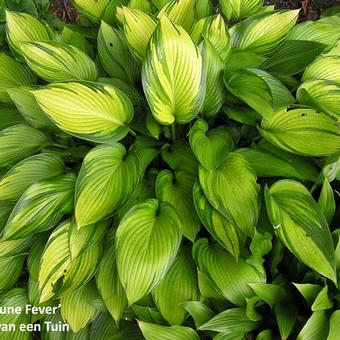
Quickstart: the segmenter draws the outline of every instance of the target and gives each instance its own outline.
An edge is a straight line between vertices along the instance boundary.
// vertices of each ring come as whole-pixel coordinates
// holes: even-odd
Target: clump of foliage
[[[77,24],[65,25],[49,14],[45,1],[7,1],[1,0],[0,103],[0,306],[61,306],[57,314],[0,314],[0,324],[41,323],[41,339],[145,339],[149,340],[240,339],[265,339],[336,340],[340,326],[340,249],[336,183],[340,177],[340,23],[339,8],[330,9],[317,21],[297,24],[298,11],[276,11],[272,6],[264,7],[262,0],[129,0],[73,0],[82,15]],[[67,333],[47,331],[46,322],[67,322],[72,330]],[[1,333],[1,339],[31,339],[32,333],[18,331]]]

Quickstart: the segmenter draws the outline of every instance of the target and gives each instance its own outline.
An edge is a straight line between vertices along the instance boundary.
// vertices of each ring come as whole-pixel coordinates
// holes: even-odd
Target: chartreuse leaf
[[[149,1],[145,0],[130,0],[128,4],[129,8],[140,10],[146,13],[152,13],[154,8],[151,5]]]
[[[202,188],[205,195],[214,208],[227,218],[227,220],[242,231],[249,236],[253,235],[255,226],[258,218],[260,205],[260,198],[259,187],[256,181],[256,176],[253,170],[243,157],[239,154],[231,152],[217,169],[210,172],[200,165],[199,172],[199,177]],[[242,181],[238,180],[242,177]]]
[[[213,6],[210,0],[197,0],[196,5],[196,20],[207,17],[213,15]]]
[[[15,240],[23,238],[42,232],[51,228],[66,214],[70,213],[73,207],[73,203],[75,179],[75,175],[71,173],[69,174],[38,182],[30,186],[22,195],[12,211],[3,232],[3,240]]]
[[[44,41],[57,40],[56,34],[48,25],[48,24],[31,15],[24,13],[17,12],[6,10],[6,30],[7,40],[9,45],[11,49],[15,54],[20,56],[22,54],[21,49],[21,43],[31,41]]]
[[[325,311],[315,311],[308,320],[298,335],[296,339],[299,340],[315,340],[326,339],[329,331],[329,324],[328,317]]]
[[[280,333],[282,339],[287,339],[293,330],[295,324],[297,320],[297,310],[295,306],[290,305],[286,305],[280,304],[275,307],[275,314],[279,329]]]
[[[21,331],[19,324],[29,324],[31,316],[30,313],[25,313],[26,306],[29,302],[25,288],[14,288],[7,292],[3,293],[0,297],[0,304],[2,308],[14,308],[18,307],[21,309],[21,313],[18,314],[14,313],[4,313],[0,314],[0,324],[5,325],[14,324],[16,328],[8,331],[2,330],[1,332],[1,336],[3,340],[27,340],[31,339],[31,333],[27,331]]]
[[[0,241],[0,257],[4,257],[15,256],[25,253],[29,247],[31,243],[31,239],[30,237],[22,239],[5,241],[1,240]]]
[[[336,311],[334,311],[331,316],[329,321],[330,323],[329,327],[329,331],[328,335],[327,340],[335,340],[337,339],[339,334],[338,335],[340,324],[340,311],[338,310]]]
[[[304,283],[300,284],[296,283],[293,283],[294,285],[300,293],[304,298],[309,306],[313,306],[312,305],[320,291],[322,290],[322,287],[320,285],[316,284]]]
[[[241,336],[257,328],[261,323],[257,321],[253,321],[249,320],[246,314],[246,310],[243,308],[233,308],[224,311],[219,314],[215,316],[210,320],[199,327],[199,330],[209,330],[219,332],[223,332],[225,336]]]
[[[175,24],[182,27],[183,27],[189,34],[191,30],[195,21],[195,14],[196,0],[171,0],[162,8],[158,14],[158,18],[165,16],[169,19]]]
[[[85,157],[77,179],[75,195],[75,214],[77,222],[79,228],[99,221],[109,217],[123,206],[127,202],[136,186],[139,179],[138,157],[132,152],[127,153],[124,145],[117,143],[100,145],[90,151]]]
[[[285,289],[282,287],[278,285],[268,283],[264,283],[260,282],[261,283],[250,283],[249,285],[254,292],[259,298],[267,303],[272,306],[276,305],[281,302],[284,301],[287,295]]]
[[[142,71],[142,78],[143,88],[152,113],[158,122],[165,125],[169,125],[175,122],[182,124],[188,123],[197,115],[203,103],[205,90],[203,72],[202,58],[199,51],[183,28],[172,23],[163,15],[152,36],[148,46],[147,52]]]
[[[74,80],[82,80],[95,81],[97,77],[97,69],[95,63],[82,51],[74,46],[59,42],[49,41],[51,42],[25,42],[20,45],[22,55],[30,68],[41,78],[49,82],[58,82]]]
[[[167,321],[165,321],[160,313],[157,308],[153,307],[145,306],[135,304],[131,306],[131,308],[135,314],[136,318],[140,321],[158,324],[165,325]],[[148,299],[149,295],[144,298]]]
[[[11,202],[4,201],[0,201],[0,229],[1,231],[6,224],[8,218],[14,206],[15,205]]]
[[[305,156],[327,156],[340,151],[340,131],[335,121],[323,113],[310,109],[302,108],[293,110],[281,109],[276,112],[271,119],[262,121],[260,132],[263,137],[276,146],[286,151]]]
[[[7,93],[8,93],[11,99],[25,120],[31,125],[36,128],[45,128],[50,130],[55,127],[52,121],[48,117],[41,109],[36,100],[34,95],[30,92],[38,88],[26,86],[22,86],[18,87],[7,89]]]
[[[223,18],[220,14],[214,16],[210,16],[200,20],[196,23],[191,34],[192,39],[197,45],[203,40],[209,41],[212,46],[220,57],[223,62],[227,60],[230,55],[231,51],[231,42],[228,30]]]
[[[195,123],[190,129],[189,138],[190,145],[196,157],[199,161],[201,165],[209,171],[214,171],[222,164],[229,153],[234,148],[234,143],[232,138],[226,129],[221,126],[214,129],[209,130],[209,127],[205,120],[199,119]]]
[[[266,54],[278,46],[287,35],[297,21],[299,10],[292,10],[290,11],[280,11],[264,13],[259,14],[242,21],[233,27],[230,31],[233,43],[233,47],[260,54]]]
[[[246,299],[254,295],[253,290],[249,287],[249,283],[263,282],[265,279],[264,271],[259,272],[254,267],[250,265],[244,260],[240,258],[238,261],[217,244],[209,245],[208,240],[206,239],[200,239],[194,244],[193,251],[193,256],[198,267],[208,278],[211,282],[226,299],[236,305],[243,306],[246,304]]]
[[[0,71],[1,75],[0,84],[0,102],[7,103],[11,102],[11,99],[7,92],[7,89],[14,88],[20,86],[27,86],[35,84],[36,78],[32,72],[25,66],[17,62],[13,58],[2,52],[0,54]]]
[[[70,242],[70,229],[72,226],[72,220],[67,220],[62,223],[51,234],[41,258],[39,276],[40,302],[44,302],[50,299],[56,294],[62,296],[75,290],[90,280],[93,276],[96,270],[102,255],[102,243],[96,243],[89,247],[79,256],[74,260],[71,259]]]
[[[191,257],[191,253],[184,249],[177,254],[177,257],[165,276],[159,284],[153,289],[152,293],[155,303],[165,320],[171,325],[181,325],[186,318],[187,314],[182,305],[184,301],[199,300],[199,292],[197,280],[197,273],[195,265]]]
[[[59,128],[71,134],[81,138],[101,143],[108,141],[114,141],[123,138],[128,132],[128,125],[131,121],[133,116],[133,108],[131,103],[127,96],[119,90],[110,85],[89,82],[85,83],[70,82],[50,85],[44,88],[32,91],[40,107],[53,121]]]
[[[329,309],[333,307],[333,303],[332,299],[329,295],[328,291],[328,287],[326,284],[325,286],[318,294],[313,303],[311,308],[313,312],[314,311],[321,310],[325,310]]]
[[[98,23],[104,14],[106,8],[110,2],[110,0],[99,0],[94,2],[90,0],[72,0],[72,2],[77,9],[78,9],[80,13],[93,22]]]
[[[20,161],[24,159],[33,155],[39,151],[44,147],[49,145],[51,143],[48,139],[44,134],[37,130],[24,124],[19,124],[7,128],[1,131],[0,132],[0,168],[5,168],[11,166]]]
[[[36,182],[54,177],[62,174],[64,170],[64,162],[58,155],[51,153],[42,153],[25,159],[17,164],[2,177],[0,181],[0,201],[13,200],[19,199],[26,189]]]
[[[295,100],[288,89],[276,78],[263,70],[248,68],[246,69],[242,69],[237,71],[232,74],[226,73],[224,79],[226,87],[232,94],[239,98],[251,107],[262,116],[267,119],[270,119],[276,109],[293,104]]]
[[[196,213],[192,198],[193,186],[195,181],[195,177],[183,171],[179,171],[173,172],[169,170],[163,170],[158,174],[155,185],[157,198],[162,202],[166,202],[172,205],[176,210],[182,224],[182,228],[183,235],[191,241],[194,242],[197,234],[200,228],[200,220]]]
[[[231,1],[225,0],[221,0],[220,2],[221,8],[223,12],[228,20],[235,19],[239,19],[247,17],[252,15],[259,11],[263,5],[264,0],[229,0]]]
[[[97,45],[99,58],[104,69],[112,77],[120,79],[129,83],[133,83],[139,79],[140,75],[140,67],[134,59],[129,50],[127,44],[124,34],[118,30],[110,26],[102,20],[98,36]]]
[[[146,54],[147,48],[148,43],[157,24],[157,19],[150,15],[139,10],[126,7],[123,7],[124,21],[123,25],[126,39],[132,54],[140,60],[144,60]]]
[[[314,62],[309,64],[304,73],[302,80],[305,81],[315,79],[321,79],[325,80],[334,81],[340,83],[340,70],[339,72],[340,64],[340,53],[337,55],[324,55],[315,60]]]
[[[120,320],[126,307],[128,302],[122,285],[119,278],[118,273],[116,261],[116,254],[115,245],[108,247],[105,252],[103,257],[100,263],[96,277],[97,286],[101,296],[105,304],[113,319],[117,322]]]
[[[318,175],[318,170],[314,164],[307,159],[284,151],[278,148],[264,140],[261,140],[257,145],[250,148],[242,148],[237,150],[246,160],[254,170],[258,177],[291,177],[309,181],[315,181]]]
[[[269,189],[267,188],[265,192],[265,198],[268,215],[274,227],[276,234],[290,251],[305,264],[321,274],[336,282],[335,270],[334,247],[327,222],[320,209],[307,189],[300,183],[290,180],[282,180],[277,182]]]
[[[212,236],[227,250],[238,260],[240,253],[240,244],[238,232],[240,233],[226,218],[215,209],[214,209],[205,196],[201,187],[197,181],[194,185],[193,194],[193,199],[196,210],[199,217],[202,223]]]
[[[75,332],[78,332],[86,326],[90,322],[96,317],[97,311],[91,304],[91,300],[96,296],[97,292],[96,288],[92,281],[74,291],[61,297],[60,303],[62,308],[60,309],[62,318],[69,324],[71,329]]]
[[[181,223],[175,209],[169,204],[165,202],[161,203],[154,199],[150,199],[137,205],[126,214],[119,225],[116,236],[117,264],[119,276],[126,293],[129,305],[133,304],[152,290],[163,279],[174,260],[180,245],[182,233],[182,228]]]
[[[325,217],[326,218],[328,223],[331,223],[333,219],[335,213],[336,207],[333,190],[328,180],[329,179],[325,179],[323,183],[318,202],[318,204]]]
[[[320,79],[322,80],[310,80],[305,82],[298,88],[297,93],[297,98],[300,103],[314,107],[324,112],[333,117],[339,121],[340,119],[339,109],[340,107],[340,84],[332,81],[326,80]]]
[[[202,302],[198,301],[187,301],[182,304],[183,307],[191,316],[194,319],[195,325],[197,328],[208,321],[212,318],[214,317],[215,313],[207,306]]]
[[[20,276],[24,262],[25,262],[25,256],[17,256],[13,257],[0,257],[0,292],[2,292],[11,289],[17,282]]]
[[[145,322],[139,321],[138,324],[142,332],[145,339],[148,340],[174,340],[172,339],[181,340],[198,340],[200,339],[196,332],[192,328],[181,326],[162,326]]]

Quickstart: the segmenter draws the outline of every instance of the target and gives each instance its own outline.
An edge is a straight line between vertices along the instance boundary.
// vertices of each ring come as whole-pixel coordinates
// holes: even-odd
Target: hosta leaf
[[[135,304],[131,306],[131,308],[135,314],[137,319],[144,322],[154,323],[164,325],[166,324],[166,321],[165,321],[160,313],[157,308],[145,306],[142,306]]]
[[[159,203],[156,199],[151,199],[137,205],[126,214],[119,225],[116,236],[117,264],[119,276],[128,298],[129,306],[151,291],[165,276],[167,272],[174,260],[180,244],[182,231],[181,223],[175,210],[169,203]]]
[[[289,305],[278,305],[275,309],[275,313],[280,333],[282,339],[287,339],[293,330],[295,324],[297,320],[297,310],[295,306]]]
[[[340,70],[339,72],[340,64],[340,52],[339,55],[328,55],[322,56],[309,65],[306,69],[303,75],[303,81],[314,79],[319,79],[333,81],[340,83]]]
[[[146,53],[148,43],[155,28],[157,24],[157,19],[150,15],[139,10],[123,7],[124,19],[124,30],[126,39],[132,54],[141,60],[144,60]]]
[[[197,0],[196,3],[196,18],[197,20],[213,15],[213,6],[210,0]]]
[[[272,306],[276,305],[284,300],[288,297],[284,288],[278,285],[266,283],[250,283],[249,285],[254,292],[259,298],[267,303]]]
[[[248,319],[245,309],[241,308],[233,308],[225,311],[215,316],[210,320],[204,324],[199,327],[200,330],[210,330],[219,332],[223,332],[225,336],[234,336],[239,335],[241,336],[257,328],[261,323],[259,322],[252,321]]]
[[[255,53],[250,52],[237,49],[233,49],[231,55],[228,59],[228,61],[225,66],[225,74],[229,76],[230,76],[235,72],[242,69],[247,68],[259,68],[263,63],[266,59],[266,58]]]
[[[31,333],[27,331],[20,331],[20,324],[26,324],[30,323],[30,319],[31,317],[30,313],[25,313],[26,306],[29,302],[25,288],[13,288],[13,289],[5,293],[0,296],[0,303],[1,307],[6,308],[13,308],[18,307],[21,309],[21,313],[18,314],[14,313],[6,313],[0,315],[0,324],[4,325],[14,324],[14,331],[1,331],[1,336],[3,340],[31,340]]]
[[[73,207],[73,196],[75,181],[75,177],[72,173],[58,177],[38,182],[29,187],[24,193],[13,209],[4,230],[3,236],[3,240],[10,240],[23,238],[52,228],[64,215],[70,213]]]
[[[326,178],[323,183],[318,202],[318,204],[326,219],[328,223],[331,223],[333,219],[335,213],[336,207],[336,203],[334,197],[334,193],[332,188],[328,180]]]
[[[95,81],[97,77],[97,69],[95,63],[81,50],[73,46],[60,42],[25,42],[20,45],[22,55],[29,66],[39,77],[49,82],[58,82],[74,80],[82,80]]]
[[[214,208],[227,218],[227,220],[242,231],[247,235],[252,236],[254,232],[254,228],[257,222],[259,213],[260,203],[259,187],[256,181],[256,176],[253,170],[243,157],[239,154],[235,153],[229,153],[222,164],[215,170],[211,172],[200,166],[199,171],[199,177],[202,188],[205,195]],[[242,182],[238,181],[242,176]]]
[[[52,29],[48,25],[48,24],[29,14],[11,11],[6,10],[6,28],[7,40],[9,45],[11,49],[15,54],[20,56],[22,54],[21,49],[21,43],[29,41],[45,41],[56,40],[56,35]]]
[[[7,92],[13,102],[16,106],[18,110],[27,122],[32,126],[36,128],[40,128],[53,129],[54,125],[52,121],[48,117],[41,109],[38,104],[34,96],[31,92],[37,88],[33,87],[23,86],[21,87],[11,88],[7,90]]]
[[[165,16],[169,19],[175,24],[184,28],[189,34],[195,21],[195,14],[196,0],[171,0],[162,8],[158,14],[158,17],[161,18]]]
[[[30,249],[27,259],[27,268],[31,279],[37,282],[39,278],[40,262],[46,245],[46,241],[45,237],[39,237],[35,238]]]
[[[11,202],[4,201],[0,201],[0,230],[2,230],[4,226],[5,226],[9,216],[14,206],[15,205]]]
[[[13,257],[0,257],[0,292],[2,292],[11,289],[17,282],[21,273],[23,265],[25,261],[25,256],[17,256]]]
[[[54,84],[32,92],[33,93],[41,109],[53,120],[58,127],[65,131],[78,137],[101,143],[108,141],[118,140],[124,137],[128,132],[128,126],[133,116],[133,107],[127,96],[113,86],[97,83],[79,83],[71,82],[63,84]],[[70,115],[70,108],[72,112]]]
[[[178,255],[174,262],[165,276],[159,284],[153,289],[152,293],[155,303],[165,320],[171,325],[179,325],[183,323],[187,315],[186,311],[181,304],[185,301],[198,300],[199,298],[199,293],[197,279],[197,273],[195,265],[191,257],[190,251],[182,250]]]
[[[233,149],[234,145],[233,139],[230,135],[227,130],[222,127],[218,127],[210,130],[208,124],[204,120],[200,119],[195,122],[195,124],[190,128],[189,141],[192,149],[197,158],[203,167],[212,172],[218,168],[222,164],[229,153]]]
[[[102,21],[98,35],[98,39],[97,41],[99,58],[103,67],[108,74],[113,77],[131,83],[137,81],[140,76],[140,68],[139,66],[132,56],[128,48],[124,34]]]
[[[157,198],[162,202],[166,202],[172,205],[176,209],[178,216],[181,220],[183,235],[191,241],[192,241],[193,243],[200,228],[200,220],[196,213],[192,199],[192,194],[195,177],[182,171],[171,172],[170,170],[162,170],[157,177],[155,186]]]
[[[122,285],[119,278],[117,269],[116,260],[116,255],[115,246],[110,246],[105,252],[98,269],[96,276],[96,280],[98,289],[105,304],[113,319],[117,322],[120,320],[127,306],[127,299]]]
[[[61,309],[60,309],[62,318],[69,324],[71,328],[74,332],[78,332],[86,326],[90,322],[93,320],[97,313],[96,309],[91,305],[91,301],[97,293],[95,285],[91,282],[70,293],[63,296],[60,301]]]
[[[315,300],[315,299],[319,293],[322,289],[323,288],[319,285],[317,284],[301,283],[303,284],[293,283],[294,285],[304,298],[310,307],[312,305]]]
[[[214,16],[210,16],[200,20],[196,23],[191,34],[193,41],[198,45],[203,39],[209,41],[212,46],[220,57],[222,61],[226,61],[230,55],[231,51],[231,42],[228,30],[223,18],[220,14]]]
[[[7,88],[8,89],[20,86],[27,86],[35,84],[36,79],[32,72],[28,68],[21,64],[17,62],[5,53],[1,52],[0,55],[0,71],[1,75],[0,84],[0,103],[2,102],[6,103],[11,102],[11,99],[7,92]]]
[[[253,266],[249,265],[246,261],[241,258],[237,261],[222,248],[217,244],[208,245],[209,244],[207,239],[200,239],[194,244],[193,251],[194,258],[199,268],[208,278],[211,282],[226,299],[236,305],[240,305],[241,306],[246,304],[246,299],[254,295],[253,291],[249,288],[249,283],[261,282],[265,282],[265,275],[257,271]]]
[[[325,310],[329,309],[333,307],[333,303],[332,299],[329,295],[329,292],[328,287],[326,284],[325,286],[318,294],[314,301],[312,307],[311,305],[311,310],[314,311],[321,310]]]
[[[194,186],[193,193],[193,199],[197,213],[202,223],[212,236],[227,250],[237,259],[238,259],[240,252],[240,245],[238,232],[234,226],[221,214],[215,209],[211,205],[205,196],[201,187],[197,181]]]
[[[274,110],[284,106],[288,106],[294,103],[295,100],[288,89],[276,78],[270,74],[262,70],[247,68],[234,72],[231,76],[227,73],[225,74],[224,81],[227,88],[232,94],[239,98],[251,107],[257,112],[265,118],[268,119],[272,116]]]
[[[26,238],[17,240],[12,240],[6,241],[0,240],[0,257],[4,257],[15,256],[25,253],[29,247],[31,243],[31,238],[30,237]]]
[[[309,192],[302,184],[289,180],[282,180],[275,183],[271,188],[266,190],[265,196],[267,211],[272,224],[277,235],[289,250],[304,263],[321,274],[329,278],[334,281],[336,281],[335,269],[334,248],[328,225],[326,220],[318,206]]]
[[[139,179],[138,157],[132,152],[127,153],[125,147],[121,144],[115,143],[113,144],[105,144],[97,147],[90,151],[84,159],[78,178],[76,185],[75,202],[75,215],[77,220],[78,228],[107,218],[122,207],[127,202],[136,186]]]
[[[157,26],[150,40],[145,61],[143,65],[142,74],[142,81],[144,91],[153,115],[162,124],[169,125],[175,122],[182,124],[188,123],[197,115],[203,103],[205,90],[203,73],[202,58],[197,48],[183,28],[173,25],[164,15]]]
[[[336,340],[338,336],[338,332],[340,324],[340,311],[338,310],[334,312],[333,313],[330,318],[329,334],[328,335],[327,340]]]
[[[35,129],[24,124],[19,124],[7,128],[1,131],[0,132],[0,168],[8,167],[24,159],[33,155],[44,147],[49,145],[50,143],[47,137],[39,131]]]
[[[326,339],[329,330],[329,326],[328,317],[325,312],[326,311],[315,311],[311,316],[306,323],[298,335],[296,339],[299,340],[313,340]]]
[[[282,11],[263,13],[253,16],[235,25],[230,32],[234,47],[261,54],[266,54],[274,49],[284,39],[295,24],[298,17],[299,10],[293,10],[289,11]]]
[[[332,81],[324,80],[310,80],[303,83],[298,89],[297,94],[297,98],[299,102],[305,105],[311,106],[324,112],[333,117],[339,121],[340,119],[339,109],[340,107],[339,103],[340,95],[340,84]]]
[[[208,307],[202,302],[198,301],[187,301],[182,304],[183,307],[191,316],[194,319],[195,325],[197,328],[208,321],[212,318],[214,317],[215,313]]]
[[[227,20],[244,18],[252,15],[259,11],[263,5],[264,0],[229,0],[231,1],[225,0],[220,0],[221,9],[227,18]]]
[[[162,326],[145,322],[139,321],[138,324],[142,332],[145,339],[148,340],[174,340],[172,339],[181,340],[198,340],[200,339],[196,332],[192,328],[181,326]]]
[[[76,8],[87,18],[92,21],[96,23],[98,23],[104,14],[106,8],[109,4],[111,0],[99,0],[94,2],[91,0],[72,0],[73,3]]]
[[[24,120],[22,116],[15,107],[6,107],[4,108],[0,108],[0,130],[2,130],[13,125],[24,123]]]
[[[62,174],[64,170],[64,162],[58,155],[51,153],[43,153],[25,159],[17,164],[2,177],[0,181],[0,201],[13,200],[19,199],[26,189],[36,182],[54,177]]]
[[[276,112],[271,119],[262,121],[260,132],[263,137],[276,146],[286,151],[305,156],[325,156],[333,154],[340,150],[340,131],[335,121],[323,113],[311,109],[303,108],[290,110],[282,109]]]

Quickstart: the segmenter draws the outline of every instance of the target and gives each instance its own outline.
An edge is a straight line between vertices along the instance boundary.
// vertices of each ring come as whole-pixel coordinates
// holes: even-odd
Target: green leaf
[[[107,8],[111,0],[97,0],[94,4],[92,0],[72,0],[72,2],[79,12],[80,12],[87,18],[93,22],[98,23],[104,14],[105,12],[106,6]]]
[[[284,288],[278,285],[267,283],[250,283],[249,285],[254,292],[259,298],[267,303],[272,306],[274,306],[283,301],[288,297]]]
[[[311,316],[306,323],[297,337],[297,340],[315,340],[326,339],[329,330],[329,326],[328,317],[324,311],[315,311]]]
[[[227,336],[241,336],[257,328],[261,323],[249,320],[247,316],[244,308],[233,308],[225,311],[217,315],[207,322],[199,327],[200,330],[209,330],[219,332],[223,332]]]
[[[229,153],[234,147],[234,143],[232,138],[226,129],[221,126],[214,129],[210,129],[207,123],[203,120],[199,118],[191,128],[189,134],[189,139],[190,145],[194,153],[202,166],[206,169],[211,172],[217,169],[225,160]]]
[[[12,200],[16,201],[30,186],[39,181],[51,178],[62,174],[64,170],[64,162],[58,155],[51,153],[41,153],[27,158],[17,164],[2,177],[0,181],[0,201]]]
[[[236,305],[243,306],[247,303],[245,299],[255,295],[250,287],[248,283],[263,282],[265,279],[264,271],[258,272],[253,266],[249,265],[246,261],[241,258],[237,261],[222,248],[217,244],[209,245],[208,240],[206,239],[200,239],[194,244],[193,251],[193,256],[198,267],[208,278],[217,289],[226,299]]]
[[[39,152],[42,148],[50,143],[47,137],[39,131],[35,129],[24,124],[19,124],[7,128],[1,131],[0,132],[0,168],[5,168],[13,165],[18,162]]]
[[[334,81],[340,83],[340,70],[339,72],[340,64],[340,52],[339,55],[323,55],[317,59],[307,67],[303,75],[302,81],[306,81],[314,79],[321,79],[325,80]]]
[[[315,156],[317,157],[330,155],[340,150],[340,132],[335,121],[324,114],[308,108],[290,110],[284,109],[279,110],[268,120],[263,120],[260,131],[261,135],[271,143],[283,150],[293,153],[306,156]]]
[[[2,240],[14,240],[24,238],[49,229],[55,226],[64,215],[70,213],[73,207],[73,201],[75,178],[74,174],[70,173],[69,174],[38,182],[30,186],[23,194],[13,209],[3,232]]]
[[[193,199],[196,211],[202,223],[212,236],[229,252],[238,260],[240,253],[240,244],[242,240],[242,237],[238,235],[241,232],[233,226],[226,218],[215,209],[211,205],[205,196],[201,187],[197,181],[194,185],[193,194]]]
[[[116,141],[123,138],[128,132],[128,125],[131,121],[133,117],[133,108],[131,103],[127,96],[119,90],[112,86],[98,83],[84,82],[82,83],[71,82],[63,84],[54,84],[32,92],[33,93],[40,107],[53,121],[59,128],[77,137],[101,143],[109,141]],[[73,115],[68,114],[71,107]]]
[[[200,220],[196,213],[192,199],[193,186],[195,181],[195,177],[182,171],[171,172],[170,170],[161,170],[158,175],[155,183],[156,197],[162,202],[166,202],[170,204],[175,208],[179,218],[181,219],[183,235],[193,243],[200,228]]]
[[[194,320],[195,324],[197,328],[208,321],[212,318],[214,317],[215,313],[207,306],[202,302],[198,301],[187,301],[182,304],[183,308],[187,311]]]
[[[197,281],[197,273],[195,265],[189,252],[185,249],[180,252],[165,276],[159,284],[153,289],[152,293],[155,303],[165,320],[171,325],[181,325],[184,321],[187,315],[185,310],[182,305],[183,301],[199,300],[199,293]]]
[[[225,66],[225,74],[229,76],[233,75],[233,73],[239,70],[247,68],[255,69],[260,67],[266,59],[266,58],[255,53],[238,49],[232,49],[232,53],[230,57],[229,57]]]
[[[225,159],[223,163],[215,170],[211,172],[200,166],[199,171],[199,177],[201,185],[205,195],[214,208],[227,218],[230,223],[237,227],[247,235],[252,236],[258,219],[260,204],[260,196],[258,184],[256,182],[256,175],[244,158],[239,154],[231,152]],[[242,177],[242,182],[238,181]]]
[[[130,152],[127,153],[125,148],[122,144],[116,143],[111,144],[106,144],[98,146],[90,151],[85,157],[77,179],[75,197],[75,212],[78,228],[94,223],[107,218],[120,209],[128,200],[136,187],[139,177],[138,158],[134,153]]]
[[[198,113],[203,103],[205,90],[204,83],[202,59],[201,55],[189,36],[184,29],[171,23],[164,15],[157,26],[153,34],[149,43],[146,58],[143,65],[142,74],[143,89],[152,112],[157,121],[164,125],[169,125],[175,122],[182,124],[190,122]]]
[[[221,0],[220,2],[221,8],[228,20],[235,19],[239,19],[251,16],[259,11],[263,5],[264,1],[262,0],[231,0],[229,1],[225,0]]]
[[[321,274],[336,282],[335,270],[334,247],[327,222],[320,209],[307,189],[300,183],[290,180],[282,180],[277,182],[270,189],[266,188],[265,199],[268,215],[276,233],[276,234],[290,251],[305,264]]]
[[[226,72],[224,79],[226,87],[231,93],[242,100],[262,116],[267,119],[271,118],[275,110],[284,106],[288,106],[294,103],[295,99],[287,88],[276,78],[263,70],[248,68],[246,69],[242,69],[230,75]]]
[[[282,42],[297,21],[299,10],[292,10],[290,11],[280,11],[264,13],[259,14],[242,21],[233,27],[230,31],[233,43],[233,47],[260,54],[266,54],[270,52]]]
[[[338,310],[334,312],[333,312],[330,318],[329,334],[328,335],[327,340],[335,340],[338,338],[338,334],[340,323],[340,311]]]
[[[281,305],[281,304],[276,306],[275,310],[275,314],[279,329],[280,333],[282,339],[287,339],[293,330],[295,324],[297,320],[297,310],[295,306],[289,305]]]
[[[54,31],[50,28],[46,22],[40,20],[36,17],[25,13],[22,13],[6,10],[6,31],[8,44],[15,55],[21,56],[22,53],[21,48],[21,43],[31,41],[53,41],[58,39]]]
[[[7,107],[3,108],[0,108],[0,130],[2,130],[13,125],[24,123],[24,120],[21,114],[17,111],[15,107]]]
[[[98,36],[97,45],[99,58],[102,65],[106,72],[112,77],[120,79],[129,83],[134,83],[140,78],[140,68],[139,66],[132,56],[128,48],[127,42],[123,33],[112,27],[103,21],[102,20]]]
[[[335,213],[336,207],[333,190],[328,180],[326,178],[323,183],[321,191],[319,197],[318,204],[325,217],[326,218],[328,223],[331,223],[333,219]]]
[[[304,298],[310,307],[312,305],[320,291],[322,290],[322,287],[320,285],[316,284],[304,283],[300,284],[296,283],[293,283],[294,285]]]
[[[52,42],[29,42],[21,43],[20,46],[21,52],[28,66],[41,78],[49,82],[60,82],[74,80],[82,80],[95,81],[97,77],[97,69],[95,63],[82,51],[76,47],[60,42]]]
[[[6,241],[0,240],[0,257],[4,257],[17,256],[26,253],[31,243],[31,239],[30,237],[22,239]]]
[[[119,225],[116,236],[117,264],[119,276],[128,298],[129,306],[137,301],[148,293],[163,279],[174,260],[180,245],[182,233],[182,228],[181,223],[175,209],[168,203],[159,203],[156,199],[151,199],[137,205],[126,214]]]
[[[0,54],[0,71],[1,75],[0,84],[0,103],[7,103],[11,102],[11,99],[7,92],[7,89],[14,88],[20,86],[27,86],[35,84],[36,78],[32,72],[25,66],[17,62],[13,58],[2,52]]]
[[[329,296],[328,291],[328,287],[326,284],[325,286],[318,294],[311,308],[313,310],[311,311],[325,310],[329,309],[333,307],[333,302],[331,297]]]
[[[200,338],[192,328],[180,326],[162,326],[144,322],[140,321],[139,320],[138,324],[146,340],[174,340],[172,339],[181,340],[199,340]]]
[[[2,292],[10,289],[15,286],[20,276],[25,260],[25,256],[16,256],[14,257],[0,257],[0,292]]]
[[[95,317],[97,313],[96,309],[91,305],[91,301],[97,293],[95,286],[92,282],[90,282],[75,291],[63,296],[60,301],[61,309],[60,309],[62,318],[69,324],[72,331],[77,332],[86,327]]]
[[[123,7],[124,21],[123,25],[124,27],[124,31],[127,42],[132,54],[137,58],[141,60],[144,60],[146,54],[147,48],[148,43],[157,24],[157,19],[150,15],[139,10],[133,9],[127,7]]]

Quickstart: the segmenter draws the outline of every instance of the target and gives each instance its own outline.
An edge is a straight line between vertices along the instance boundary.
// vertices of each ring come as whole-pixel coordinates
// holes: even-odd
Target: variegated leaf
[[[223,12],[227,18],[228,20],[245,18],[254,14],[260,10],[263,5],[264,1],[265,0],[220,0],[220,4]]]

